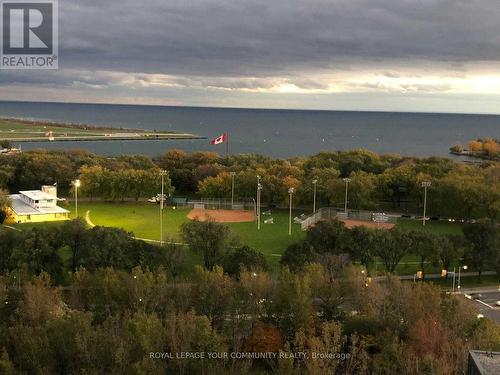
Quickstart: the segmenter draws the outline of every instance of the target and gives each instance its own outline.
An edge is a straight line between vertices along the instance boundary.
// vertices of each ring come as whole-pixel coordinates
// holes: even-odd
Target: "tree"
[[[471,245],[466,247],[464,257],[478,272],[478,279],[480,282],[482,272],[487,264],[492,264],[497,258],[500,251],[500,235],[498,226],[494,223],[490,221],[484,221],[471,224],[466,224],[463,228],[464,235]]]
[[[281,260],[281,265],[287,267],[294,272],[296,272],[303,268],[305,264],[315,262],[317,259],[317,255],[314,250],[311,244],[306,241],[299,242],[289,245],[283,254]]]
[[[375,253],[381,258],[387,272],[393,273],[404,255],[408,253],[410,249],[410,242],[408,236],[405,232],[395,229],[389,230],[391,231],[377,230],[375,233],[373,244]]]
[[[374,248],[373,243],[375,234],[374,231],[364,226],[358,226],[345,230],[339,241],[342,250],[351,255],[353,259],[358,261],[367,268],[373,261],[374,255]]]
[[[427,260],[431,259],[436,261],[438,257],[441,252],[441,248],[442,242],[434,235],[430,233],[426,232],[421,232],[413,231],[406,234],[411,244],[411,248],[414,255],[418,256],[420,259],[420,269],[422,272],[424,278],[425,276],[425,265]]]
[[[198,190],[199,194],[203,197],[210,198],[226,198],[231,197],[231,178],[230,174],[226,172],[223,172],[214,177],[208,177],[198,183]]]
[[[454,153],[458,153],[459,154],[463,152],[463,148],[461,144],[458,143],[456,144],[451,147],[450,146],[450,151]]]
[[[209,270],[196,265],[191,290],[192,300],[192,305],[198,314],[207,316],[214,326],[220,326],[227,315],[231,313],[232,300],[234,299],[234,283],[232,279],[224,273],[222,267],[215,266],[213,270]]]
[[[278,352],[283,349],[284,340],[278,328],[273,325],[261,323],[253,325],[251,334],[244,339],[243,349],[244,351],[260,353],[267,352]]]
[[[224,269],[228,274],[233,275],[239,276],[240,272],[244,270],[255,271],[259,272],[262,271],[266,271],[268,267],[267,262],[265,257],[262,253],[251,248],[247,246],[242,246],[228,252],[224,257],[223,263]]]
[[[3,223],[7,217],[7,209],[11,204],[11,200],[9,196],[5,190],[0,189],[0,224],[4,224]]]
[[[201,252],[203,255],[205,267],[209,270],[213,269],[217,262],[226,252],[228,250],[231,239],[231,232],[229,227],[213,221],[211,220],[203,221],[195,220],[182,224],[180,229],[182,238],[189,246],[192,251],[197,252]]]
[[[344,223],[335,219],[329,220],[322,220],[316,223],[315,225],[308,229],[306,236],[306,240],[313,248],[316,253],[327,253],[338,254],[339,250],[337,243],[344,230]]]
[[[80,257],[80,263],[92,271],[101,267],[115,267],[119,269],[130,269],[137,264],[134,260],[134,242],[130,233],[118,228],[96,226],[89,231],[85,247],[83,252]],[[79,228],[73,228],[78,232]]]
[[[0,140],[0,148],[9,149],[13,148],[12,147],[12,143],[8,140]]]
[[[56,234],[54,230],[44,230],[36,227],[25,233],[20,242],[13,250],[10,259],[11,268],[21,268],[23,265],[27,267],[29,272],[34,275],[38,275],[43,272],[47,272],[56,283],[61,283],[65,277],[62,260],[58,253],[58,249],[56,246]]]
[[[459,258],[463,248],[464,244],[464,237],[456,235],[454,236],[443,236],[438,238],[441,243],[439,247],[440,250],[438,256],[440,261],[443,268],[444,269],[449,271],[452,263]]]
[[[473,141],[468,142],[468,147],[470,151],[474,152],[478,152],[482,151],[483,147],[483,146],[482,142],[477,140],[473,140]]]
[[[60,234],[62,242],[70,247],[72,254],[71,263],[72,271],[75,272],[77,267],[80,263],[83,250],[83,248],[88,237],[88,235],[85,220],[81,218],[78,218],[73,220],[65,222],[61,228]]]

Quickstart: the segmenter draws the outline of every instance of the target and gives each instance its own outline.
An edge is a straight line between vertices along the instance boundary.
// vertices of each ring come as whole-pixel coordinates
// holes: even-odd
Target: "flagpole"
[[[229,134],[230,133],[226,132],[226,157],[229,156]]]

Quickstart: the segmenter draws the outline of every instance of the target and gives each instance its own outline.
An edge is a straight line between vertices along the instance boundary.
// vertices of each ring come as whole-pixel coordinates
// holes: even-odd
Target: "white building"
[[[54,186],[42,186],[41,190],[20,191],[19,194],[14,194],[10,196],[12,202],[10,207],[8,221],[15,223],[42,222],[51,221],[65,220],[69,218],[69,211],[61,207],[57,206],[57,188]]]

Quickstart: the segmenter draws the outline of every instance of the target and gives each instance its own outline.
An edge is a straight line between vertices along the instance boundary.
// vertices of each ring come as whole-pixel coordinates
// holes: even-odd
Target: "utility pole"
[[[464,266],[460,266],[459,269],[458,278],[458,282],[457,289],[460,289],[461,287],[461,269],[465,269],[463,270],[466,271],[468,267],[467,265],[462,265]]]
[[[231,190],[231,209],[233,209],[234,205],[234,195],[235,177],[236,173],[234,172],[230,172],[231,177],[232,181]]]
[[[261,175],[257,175],[257,220],[258,230],[262,229],[261,228],[261,196],[262,184],[260,183],[261,179]]]
[[[431,186],[431,182],[429,181],[423,181],[421,185],[424,189],[424,202],[423,213],[423,217],[422,222],[423,220],[423,226],[425,226],[426,222],[426,215],[427,197],[427,188]]]
[[[160,206],[160,246],[163,246],[163,216],[164,196],[164,176],[168,174],[166,170],[162,170],[160,171],[161,181],[161,185]]]
[[[73,181],[75,196],[75,218],[78,218],[78,189],[81,185],[81,183],[79,179],[77,179]]]
[[[289,236],[292,234],[292,206],[293,194],[295,189],[293,187],[288,189],[289,197]]]
[[[347,212],[348,202],[348,185],[351,181],[351,179],[349,178],[343,178],[343,180],[345,184],[345,198],[344,211],[347,216],[348,210]]]
[[[313,188],[313,213],[317,212],[316,211],[316,200],[317,186],[318,178],[317,180],[316,178],[312,180]]]

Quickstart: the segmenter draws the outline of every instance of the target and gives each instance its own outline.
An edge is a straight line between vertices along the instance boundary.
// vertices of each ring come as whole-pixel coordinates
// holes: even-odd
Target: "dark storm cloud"
[[[452,62],[459,65],[463,61],[500,60],[500,7],[497,0],[302,0],[252,0],[243,1],[233,0],[153,1],[119,0],[107,1],[87,0],[79,1],[60,2],[60,21],[61,65],[66,68],[155,73],[174,75],[253,77],[284,76],[301,72],[327,71],[331,69],[346,69],[353,63],[396,60],[412,64],[414,59]]]

